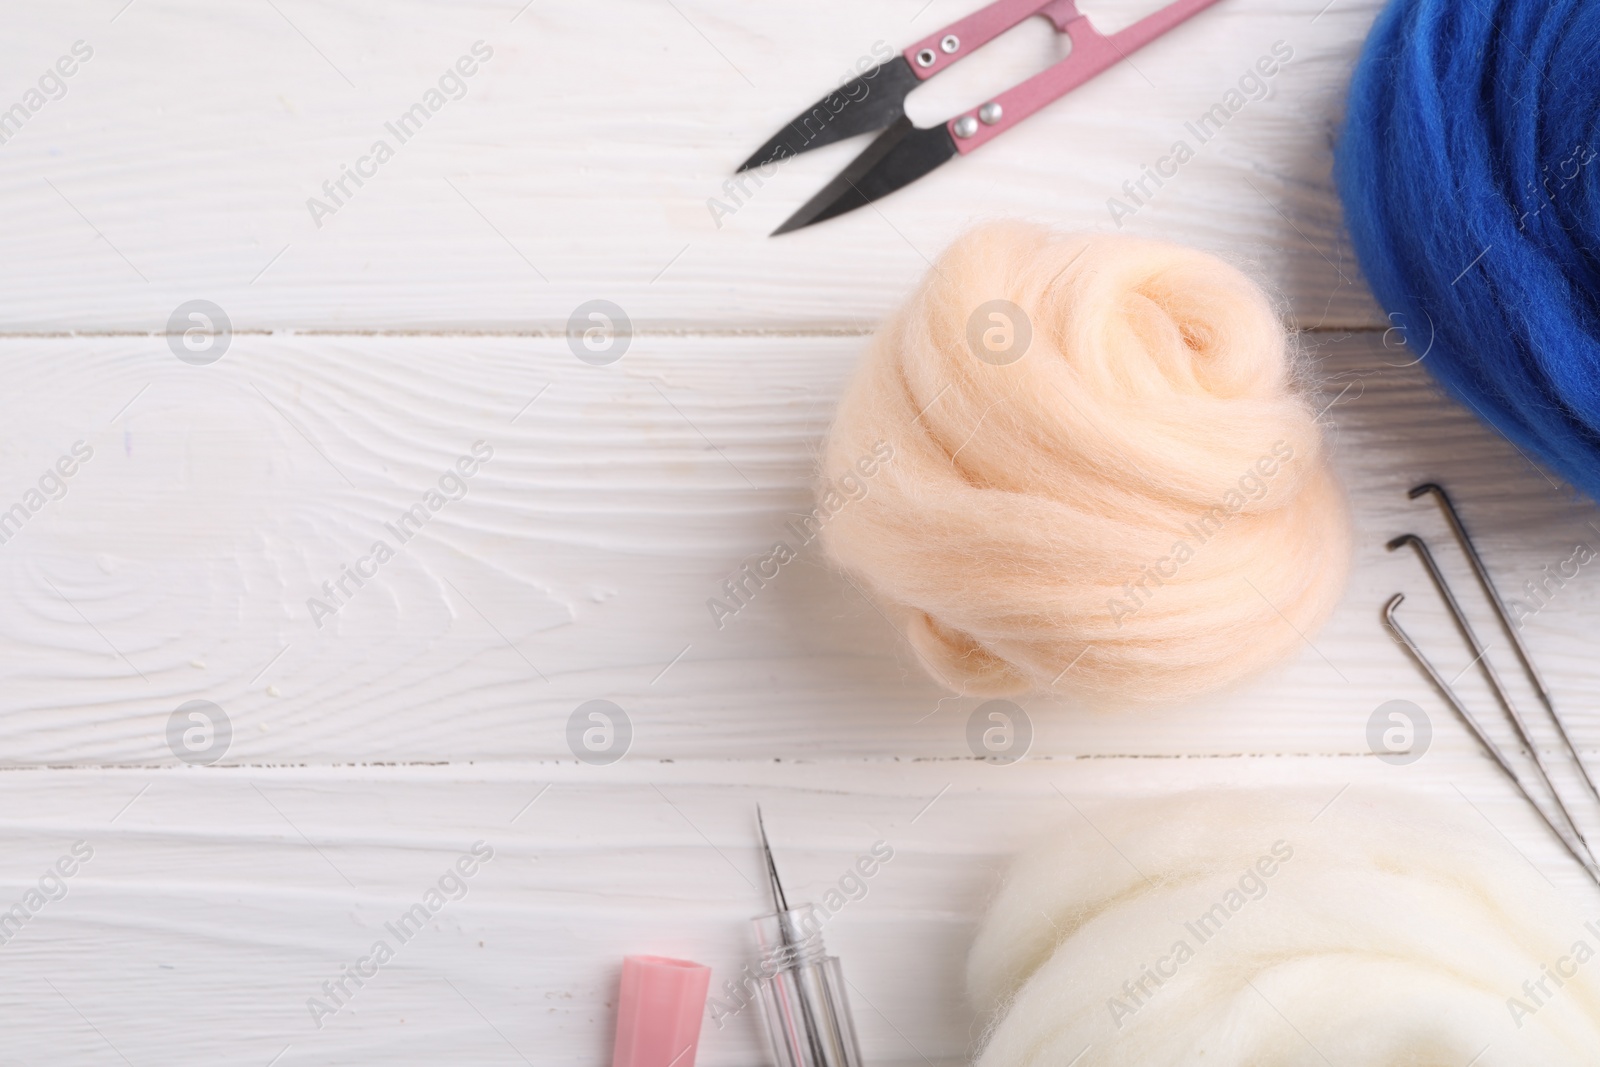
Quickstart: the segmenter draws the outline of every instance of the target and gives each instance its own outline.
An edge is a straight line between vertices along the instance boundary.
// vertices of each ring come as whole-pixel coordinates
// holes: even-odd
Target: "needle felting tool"
[[[1545,811],[1499,746],[1493,741],[1453,688],[1394,617],[1405,594],[1395,594],[1383,609],[1385,623],[1490,756],[1595,883],[1600,886],[1600,866],[1553,780],[1525,721],[1488,656],[1488,649],[1481,643],[1425,540],[1408,533],[1388,542],[1391,551],[1410,545],[1417,553],[1450,614],[1520,742],[1531,755],[1537,776],[1560,816],[1559,824]],[[1445,490],[1432,482],[1411,489],[1411,499],[1433,494],[1442,508],[1454,534],[1516,652],[1520,664],[1543,703],[1563,745],[1589,789],[1600,800],[1591,777],[1554,706],[1554,702],[1459,515]]]
[[[765,1024],[770,1038],[777,1067],[862,1067],[863,1062],[851,1015],[839,958],[827,955],[820,933],[821,918],[810,903],[790,906],[780,881],[758,804],[757,813],[767,875],[775,913],[754,920],[761,951],[759,986]]]
[[[1576,765],[1591,796],[1600,804],[1600,792],[1588,768],[1579,755],[1556,708],[1550,691],[1521,637],[1519,629],[1490,575],[1447,492],[1436,483],[1425,483],[1412,489],[1409,494],[1412,500],[1431,494],[1440,505],[1482,588],[1496,612],[1503,630],[1512,644],[1517,657],[1569,754]]]
[[[1179,0],[1114,34],[1101,34],[1077,9],[1075,0],[998,0],[907,47],[903,53],[852,79],[792,120],[738,169],[742,172],[865,132],[884,131],[861,155],[775,231],[773,236],[802,228],[864,206],[920,178],[956,156],[968,154],[1219,0]],[[1044,71],[938,126],[918,129],[904,113],[904,100],[913,89],[1035,14],[1048,18],[1058,33],[1069,34],[1071,53]]]

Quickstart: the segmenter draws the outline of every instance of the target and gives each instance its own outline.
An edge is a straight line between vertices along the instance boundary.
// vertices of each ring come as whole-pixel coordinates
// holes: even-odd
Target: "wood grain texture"
[[[608,0],[602,3],[281,0],[222,15],[198,0],[139,0],[111,21],[119,5],[79,0],[19,11],[0,49],[6,107],[79,39],[94,55],[0,150],[0,193],[9,210],[0,237],[0,328],[15,331],[161,331],[180,302],[211,298],[243,329],[562,330],[580,302],[603,297],[621,304],[640,328],[862,328],[877,322],[953,235],[977,218],[1023,215],[1074,228],[1115,229],[1109,202],[1182,139],[1197,153],[1123,228],[1200,245],[1259,268],[1306,325],[1382,324],[1352,265],[1328,173],[1341,93],[1378,0],[1228,0],[985,148],[865,211],[778,241],[765,236],[857,153],[864,139],[805,154],[760,184],[724,192],[734,166],[865,57],[902,47],[970,9],[960,0],[754,5],[728,0]],[[1040,19],[922,88],[908,102],[915,120],[931,125],[1049,63],[1062,47]],[[1281,40],[1294,58],[1206,144],[1185,130]],[[494,54],[405,144],[386,130],[480,39]],[[307,203],[385,138],[396,153],[317,225]],[[1161,5],[1094,0],[1082,8],[1112,30]]]
[[[1404,492],[1427,477],[1449,484],[1508,594],[1600,537],[1600,516],[1435,390],[1363,289],[1328,176],[1345,83],[1379,0],[1229,0],[973,156],[854,216],[777,241],[763,236],[849,160],[862,142],[821,150],[729,194],[731,167],[879,43],[896,48],[971,10],[970,0],[753,5],[724,0],[598,0],[594,3],[295,0],[218,7],[191,0],[72,1],[11,11],[0,45],[0,112],[81,39],[94,53],[0,148],[0,515],[41,489],[40,505],[0,547],[0,912],[80,839],[96,854],[2,952],[0,1064],[606,1064],[620,956],[654,950],[711,963],[719,989],[751,956],[747,918],[761,909],[750,807],[764,802],[795,895],[821,897],[879,839],[896,857],[827,928],[845,966],[870,1063],[962,1063],[984,1026],[961,996],[964,948],[1004,860],[1028,839],[1125,796],[1228,785],[1299,785],[1326,795],[1393,787],[1477,808],[1507,852],[1578,893],[1572,866],[1379,627],[1378,606],[1404,589],[1408,624],[1479,709],[1489,696],[1414,559],[1383,548],[1407,529],[1426,535],[1488,634],[1488,614],[1437,513]],[[1295,58],[1123,226],[1216,250],[1261,278],[1305,334],[1358,524],[1358,561],[1345,604],[1294,663],[1238,693],[1157,714],[1105,718],[1047,701],[1024,702],[1034,735],[1028,758],[1006,767],[978,760],[966,738],[977,702],[941,694],[884,619],[809,546],[747,609],[717,628],[705,600],[809,506],[813,460],[840,392],[871,331],[954,234],[977,218],[1023,215],[1064,227],[1115,229],[1107,206],[1280,40]],[[1584,751],[1599,751],[1596,578],[1587,567],[1527,621],[1527,636]],[[320,1030],[306,1004],[477,840],[496,849],[468,889]],[[494,51],[464,88],[318,228],[306,206],[480,39]],[[1038,21],[911,97],[912,117],[929,125],[1052,60],[1060,45]],[[587,366],[564,337],[574,308],[594,298],[618,303],[636,330],[620,363]],[[1408,767],[1373,758],[1368,719],[1388,699],[1414,700],[1432,721],[1431,748]],[[230,348],[213,366],[180,363],[167,332],[175,307],[202,297],[231,319]],[[632,746],[612,765],[580,763],[570,735],[575,710],[595,698],[616,702],[632,720]],[[184,766],[168,739],[175,710],[197,699],[223,708],[233,734],[217,767]],[[717,1067],[765,1062],[748,1010],[706,1031],[699,1063]],[[396,551],[318,627],[307,604],[381,539]],[[386,529],[433,488],[454,495],[405,543]],[[1084,0],[1100,27],[1114,30],[1159,4]],[[478,441],[493,454],[456,488],[442,479]],[[45,475],[80,442],[93,452],[57,490]],[[1127,863],[1114,842],[1087,862]],[[1498,637],[1488,659],[1515,674]]]
[[[0,776],[6,868],[0,902],[18,901],[75,841],[87,842],[94,855],[3,947],[1,1063],[326,1064],[600,1064],[608,1062],[620,957],[633,951],[684,955],[710,964],[719,995],[751,957],[749,923],[764,907],[751,806],[761,800],[792,895],[820,901],[877,841],[895,853],[825,925],[828,946],[842,958],[868,1063],[949,1065],[963,1062],[984,1025],[962,998],[963,959],[972,930],[1009,854],[1052,828],[1087,819],[1120,797],[1231,785],[1298,786],[1307,826],[1295,848],[1315,849],[1318,827],[1336,822],[1343,799],[1401,787],[1391,802],[1403,809],[1427,798],[1484,821],[1485,845],[1577,892],[1573,871],[1484,759],[1436,755],[1401,769],[1368,758],[1030,761],[1009,766],[869,761],[811,764],[625,762],[607,768],[503,764],[498,767],[16,772]],[[494,852],[422,931],[403,944],[387,929],[477,841]],[[710,1067],[765,1063],[758,1021],[747,1009],[706,1022],[698,1063]],[[318,1027],[307,1001],[384,938],[395,956]],[[1084,863],[1140,864],[1134,843],[1110,840]],[[1120,985],[1114,953],[1107,956],[1107,989]]]
[[[0,551],[6,600],[0,734],[9,764],[167,763],[166,719],[185,700],[216,702],[235,722],[229,763],[569,759],[567,719],[587,699],[614,700],[634,721],[633,755],[649,759],[969,755],[965,721],[978,702],[942,695],[882,616],[810,546],[740,613],[717,624],[706,604],[746,559],[767,554],[789,517],[808,511],[814,452],[864,338],[639,337],[618,365],[585,366],[558,340],[490,338],[243,338],[213,367],[182,365],[155,339],[0,341],[0,364],[13,387],[0,413],[15,430],[2,503],[7,505],[78,438],[96,454]],[[1382,334],[1316,335],[1314,357],[1360,535],[1355,576],[1339,613],[1287,668],[1238,692],[1158,713],[1106,718],[1044,700],[1029,701],[1040,753],[1156,755],[1365,751],[1365,719],[1385,699],[1438,702],[1378,623],[1378,608],[1395,591],[1412,591],[1405,615],[1452,675],[1470,662],[1413,557],[1384,551],[1388,538],[1413,529],[1433,538],[1465,597],[1474,590],[1434,507],[1405,499],[1408,487],[1430,477],[1451,485],[1509,593],[1599,536],[1594,507],[1573,501],[1429,383]],[[1600,621],[1587,570],[1527,624],[1532,640],[1586,747],[1600,744],[1600,722],[1582,697],[1598,680],[1584,638]],[[481,440],[494,451],[455,500],[403,545],[389,528]],[[310,601],[365,556],[378,539],[398,553],[318,627]]]

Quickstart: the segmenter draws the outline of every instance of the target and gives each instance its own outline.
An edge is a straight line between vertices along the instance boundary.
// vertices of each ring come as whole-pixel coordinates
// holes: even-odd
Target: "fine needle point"
[[[761,809],[758,802],[757,807],[758,825],[761,837],[768,877],[775,908],[781,913],[789,910],[776,867],[765,828]]]

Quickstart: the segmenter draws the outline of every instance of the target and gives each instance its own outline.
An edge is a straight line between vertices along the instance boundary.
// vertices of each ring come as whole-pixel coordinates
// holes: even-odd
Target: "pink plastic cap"
[[[619,1000],[613,1067],[693,1067],[710,983],[711,968],[690,961],[654,956],[629,956],[624,959]]]

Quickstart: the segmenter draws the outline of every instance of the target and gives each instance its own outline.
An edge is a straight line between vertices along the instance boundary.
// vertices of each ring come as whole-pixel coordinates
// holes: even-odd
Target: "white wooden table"
[[[749,918],[762,909],[752,805],[763,802],[792,894],[820,897],[878,840],[896,856],[829,925],[872,1063],[960,1063],[983,1025],[961,996],[964,947],[1005,858],[1029,839],[1119,796],[1218,784],[1401,787],[1472,804],[1527,858],[1574,887],[1573,871],[1378,624],[1382,600],[1409,589],[1408,619],[1449,674],[1469,666],[1414,558],[1383,550],[1400,531],[1431,536],[1463,593],[1475,592],[1437,512],[1404,492],[1428,477],[1450,485],[1508,591],[1600,537],[1596,512],[1435,391],[1360,282],[1328,176],[1342,93],[1377,0],[1228,0],[982,151],[851,217],[772,241],[764,236],[860,149],[859,141],[806,155],[731,201],[731,167],[881,41],[896,49],[969,10],[972,0],[756,5],[725,0],[343,0],[70,0],[12,8],[0,41],[0,109],[22,100],[79,40],[93,53],[1,143],[0,509],[21,501],[78,441],[91,457],[0,546],[0,911],[21,900],[78,840],[94,855],[0,947],[0,1064],[608,1064],[620,957],[638,951],[690,956],[714,967],[714,993],[749,959]],[[942,695],[882,618],[811,549],[719,631],[704,602],[807,501],[812,460],[843,382],[873,329],[953,235],[979,217],[1026,216],[1069,228],[1114,229],[1107,204],[1279,40],[1295,58],[1123,228],[1212,248],[1275,287],[1317,367],[1359,526],[1359,558],[1344,606],[1297,660],[1246,691],[1167,712],[1110,718],[1034,699],[1029,758],[1004,767],[975,759],[965,738],[975,701]],[[1599,745],[1596,580],[1586,570],[1528,624],[1528,636],[1587,752]],[[329,1019],[307,1007],[478,840],[494,858]],[[929,123],[1048,61],[1057,42],[1039,21],[913,97],[912,117]],[[472,77],[333,206],[325,191],[481,40]],[[1369,716],[1388,699],[1413,699],[1433,717],[1432,748],[1404,768],[1377,761],[1366,742]],[[634,332],[621,361],[592,367],[568,348],[568,316],[595,298],[621,306]],[[614,701],[632,723],[626,757],[604,766],[574,758],[568,719],[587,700]],[[493,455],[381,566],[368,549],[479,441]],[[231,323],[226,352],[206,366],[177,359],[168,319],[192,300],[212,301]],[[190,700],[222,708],[232,736],[214,766],[176,758],[168,722]],[[765,1063],[753,1011],[706,1024],[701,1064]],[[327,618],[307,607],[348,565],[369,571]],[[1159,5],[1085,1],[1107,29]]]

